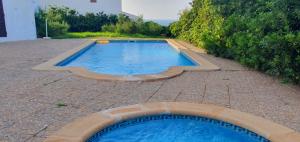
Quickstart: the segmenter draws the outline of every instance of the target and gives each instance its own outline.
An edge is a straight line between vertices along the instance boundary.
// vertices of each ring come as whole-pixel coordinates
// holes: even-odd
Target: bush
[[[45,32],[45,21],[46,13],[40,9],[35,13],[36,28],[37,32],[37,36],[40,38],[45,36],[46,35]]]
[[[56,13],[52,11],[46,12],[40,9],[35,13],[36,24],[37,32],[37,36],[41,38],[46,36],[45,25],[45,21],[47,16],[48,22],[48,34],[50,37],[55,36],[61,35],[66,33],[68,31],[69,27],[69,25],[63,20],[61,15],[57,15]]]
[[[44,35],[43,32],[45,30],[42,30],[45,26],[45,16],[47,15],[48,19],[57,22],[54,24],[58,25],[57,21],[58,21],[62,24],[58,26],[61,28],[70,26],[69,27],[67,31],[70,32],[85,32],[89,31],[92,32],[96,32],[102,30],[101,28],[103,25],[116,24],[117,20],[118,20],[116,15],[108,15],[101,12],[95,14],[93,13],[86,13],[85,15],[79,14],[76,10],[65,7],[50,7],[47,11],[41,10],[41,9],[36,12],[36,17],[37,29],[42,29],[38,31],[38,35]],[[56,30],[58,29],[53,29]]]
[[[127,16],[123,14],[120,14],[118,18],[118,21],[116,25],[115,24],[116,28],[115,32],[119,33],[130,34],[136,33],[136,26],[133,20],[132,20]]]
[[[115,25],[105,25],[103,26],[102,27],[102,31],[107,32],[115,32],[116,30],[115,31],[116,27]]]
[[[51,7],[46,11],[41,9],[37,11],[35,15],[36,19],[36,22],[38,37],[45,37],[45,18],[48,17],[49,36],[61,36],[67,32],[96,32],[101,31],[110,32],[114,32],[122,34],[142,34],[152,36],[170,35],[167,27],[164,27],[154,22],[144,22],[143,18],[139,17],[134,20],[123,14],[118,15],[107,15],[102,12],[94,14],[95,13],[87,13],[84,15],[80,14],[76,11],[72,9],[65,7],[62,8],[58,7]]]
[[[117,20],[117,16],[115,15],[107,15],[102,12],[96,14],[92,13],[86,13],[85,15],[81,15],[76,12],[77,13],[71,12],[73,13],[67,12],[70,13],[66,15],[66,22],[70,24],[71,26],[69,31],[72,32],[85,32],[87,31],[94,32],[102,30],[101,27],[104,25],[111,24],[115,24]]]
[[[283,77],[286,81],[292,81],[296,83],[300,83],[300,22],[300,1],[284,0],[268,0],[264,1],[252,0],[242,0],[238,1],[232,0],[223,1],[217,0],[194,0],[192,4],[192,9],[184,11],[181,16],[179,21],[174,23],[170,26],[170,30],[173,36],[189,41],[203,48],[207,49],[208,53],[223,57],[235,59],[243,64],[256,69],[264,71],[271,75]]]
[[[160,25],[154,22],[150,21],[151,22],[145,22],[141,31],[142,34],[149,35],[160,35],[162,33],[163,29],[164,28]]]
[[[134,23],[130,21],[128,21],[121,23],[117,23],[116,26],[116,32],[119,33],[131,34],[136,33],[135,30],[136,30],[135,25]]]
[[[60,22],[52,21],[48,23],[48,33],[50,37],[53,37],[65,34],[65,32],[66,34],[69,28],[69,25],[64,22]]]
[[[145,23],[142,17],[138,17],[137,19],[133,20],[131,19],[127,16],[123,14],[120,14],[118,17],[118,21],[116,24],[106,25],[102,26],[102,31],[110,32],[114,32],[126,34],[141,34],[153,36],[159,36],[162,34],[168,35],[168,31],[167,28],[160,25],[156,23],[151,21]]]

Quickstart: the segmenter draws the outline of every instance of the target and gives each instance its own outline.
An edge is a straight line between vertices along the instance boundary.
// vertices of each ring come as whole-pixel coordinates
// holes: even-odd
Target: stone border
[[[123,107],[111,109],[96,113],[83,118],[77,120],[67,125],[46,139],[45,142],[85,142],[87,139],[100,130],[115,123],[132,118],[148,115],[161,114],[178,114],[198,116],[206,117],[219,120],[226,122],[245,128],[258,134],[274,142],[300,142],[300,134],[297,132],[288,128],[272,122],[271,121],[242,112],[222,107],[212,105],[204,104],[199,104],[179,102],[159,102],[157,103],[140,104]]]
[[[84,43],[78,47],[68,51],[44,63],[34,67],[33,69],[36,70],[47,70],[66,71],[70,71],[75,74],[84,77],[94,79],[108,80],[127,81],[150,81],[164,79],[172,78],[181,74],[185,71],[213,71],[220,70],[220,68],[213,64],[208,61],[199,55],[190,50],[186,47],[175,40],[173,39],[155,39],[158,40],[162,40],[166,41],[173,47],[184,55],[188,58],[200,65],[201,66],[177,66],[169,68],[168,70],[158,74],[141,75],[123,76],[105,74],[101,74],[89,71],[87,69],[79,67],[62,67],[54,66],[57,64],[75,54],[92,45],[96,43],[97,41],[95,38],[94,40],[90,40]],[[140,40],[154,40],[152,39],[137,39]],[[124,39],[116,39],[118,40],[122,40]]]

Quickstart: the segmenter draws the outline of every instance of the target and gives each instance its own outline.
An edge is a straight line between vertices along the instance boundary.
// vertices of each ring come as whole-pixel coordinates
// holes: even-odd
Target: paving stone
[[[263,106],[257,103],[257,101],[252,93],[238,93],[230,92],[230,108],[237,110],[238,110],[249,113],[259,116],[264,117],[264,113],[262,109]]]
[[[32,102],[25,100],[19,99],[13,98],[15,97],[9,98],[11,97],[5,97],[5,99],[1,99],[0,102],[1,102],[0,117],[1,118],[0,120],[7,126],[13,124],[17,121],[24,118],[25,117],[30,115],[47,107],[49,105],[36,102]]]
[[[143,103],[147,102],[148,99],[158,91],[163,83],[163,81],[157,81],[155,82],[144,82],[140,84],[140,85],[135,88],[132,88],[133,91],[121,102],[121,104],[118,103],[119,106],[126,105],[141,103]]]
[[[0,141],[9,142],[25,142],[31,138],[33,136],[25,134],[24,132],[18,129],[3,129],[1,130],[0,131]]]
[[[224,85],[207,84],[205,93],[203,103],[210,104],[215,104],[220,105],[226,107],[230,107],[230,97],[228,93],[228,86]]]
[[[185,73],[183,76],[187,78],[188,82],[188,85],[185,86],[182,91],[180,95],[178,95],[175,101],[182,102],[186,102],[199,103],[203,102],[204,95],[206,88],[206,81],[208,74],[207,72],[198,73],[192,72],[188,72],[190,73]]]
[[[182,93],[186,87],[190,86],[189,81],[190,81],[189,78],[185,77],[186,76],[185,74],[187,73],[184,73],[184,74],[175,78],[169,79],[164,81],[161,85],[158,91],[149,98],[148,99],[149,102],[166,101],[176,101],[177,96],[181,94],[183,94]]]

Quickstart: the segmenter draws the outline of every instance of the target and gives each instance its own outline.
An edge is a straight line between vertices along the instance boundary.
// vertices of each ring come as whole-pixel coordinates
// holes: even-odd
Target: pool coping
[[[61,67],[55,66],[59,63],[82,50],[94,44],[100,40],[94,39],[90,39],[79,46],[53,58],[46,62],[36,66],[31,69],[35,70],[46,71],[52,70],[57,71],[69,71],[79,76],[92,79],[106,80],[119,81],[149,81],[165,79],[175,77],[181,74],[185,71],[216,71],[221,69],[205,59],[199,55],[195,53],[188,48],[173,39],[155,39],[156,41],[159,40],[166,41],[174,48],[179,51],[192,61],[200,65],[201,66],[179,66],[171,67],[167,70],[163,72],[158,74],[140,75],[121,76],[115,75],[103,74],[92,72],[84,68],[80,67]],[[154,40],[152,39],[133,39],[136,40]],[[125,40],[123,39],[106,39],[109,40]],[[99,41],[104,41],[103,39]]]
[[[89,115],[89,116],[78,119],[68,124],[58,131],[52,135],[47,137],[47,139],[43,142],[84,142],[90,137],[98,131],[118,122],[132,118],[139,117],[147,115],[166,114],[177,114],[198,116],[210,118],[220,120],[226,122],[245,128],[258,134],[273,142],[300,142],[300,133],[281,125],[275,123],[269,120],[246,113],[231,109],[223,107],[207,104],[200,104],[181,102],[156,102],[152,103],[140,104],[116,108],[106,110]]]

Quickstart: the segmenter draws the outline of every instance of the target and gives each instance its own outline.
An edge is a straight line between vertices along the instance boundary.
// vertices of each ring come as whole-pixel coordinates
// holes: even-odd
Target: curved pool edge
[[[87,78],[100,80],[117,81],[152,81],[166,79],[178,76],[179,75],[186,71],[217,71],[221,69],[217,66],[208,61],[199,55],[190,50],[186,47],[175,40],[173,39],[160,39],[166,41],[174,48],[178,50],[188,58],[200,65],[201,66],[178,66],[172,67],[167,70],[163,72],[158,74],[140,75],[121,76],[117,75],[102,74],[93,72],[81,67],[60,67],[56,66],[56,65],[69,57],[94,44],[98,41],[93,39],[92,39],[85,42],[79,46],[64,53],[46,62],[36,66],[31,69],[36,70],[45,71],[49,70],[56,71],[69,71],[78,76],[84,77]]]
[[[83,142],[95,133],[104,128],[118,122],[132,118],[148,115],[163,114],[177,114],[199,116],[206,117],[219,120],[226,122],[245,128],[258,134],[268,139],[273,142],[300,142],[300,133],[281,125],[275,123],[269,120],[246,113],[231,109],[223,107],[213,105],[203,104],[187,103],[183,102],[158,102],[156,103],[152,103],[140,104],[116,108],[106,110],[89,115],[89,116],[78,119],[70,123],[46,139],[45,142]]]

